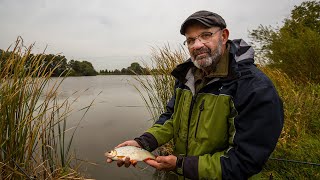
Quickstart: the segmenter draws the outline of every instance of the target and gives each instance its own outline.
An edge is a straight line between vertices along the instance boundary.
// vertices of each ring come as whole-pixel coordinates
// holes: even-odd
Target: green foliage
[[[299,6],[295,6],[291,13],[291,17],[285,20],[283,27],[279,28],[278,30],[271,27],[261,26],[257,29],[250,32],[250,36],[254,41],[258,51],[258,58],[265,60],[272,66],[280,69],[293,79],[300,82],[309,82],[307,81],[318,83],[320,82],[320,66],[319,68],[320,60],[320,2],[314,1],[306,1]]]
[[[118,69],[108,71],[107,69],[105,70],[100,70],[100,75],[144,75],[148,74],[146,68],[141,67],[139,63],[135,62],[132,62],[130,66],[126,68],[122,68],[121,71]]]
[[[28,59],[25,65],[25,69],[29,69],[27,70],[31,71],[35,70],[31,68],[35,68],[29,63],[35,59],[40,58],[44,59],[43,60],[40,66],[47,67],[45,71],[48,73],[53,69],[53,73],[50,73],[51,77],[56,77],[68,75],[69,76],[94,76],[98,74],[95,70],[91,63],[87,61],[81,61],[83,62],[72,60],[68,63],[66,58],[65,57],[65,56],[49,54],[39,54],[35,55],[33,54],[29,54],[27,58],[29,58]],[[0,49],[0,54],[2,57],[2,63],[7,62],[5,61],[10,60],[10,54],[12,54],[12,52],[6,51],[4,51]],[[14,70],[12,70],[8,73],[14,73]]]
[[[94,76],[98,74],[95,70],[93,66],[90,62],[86,61],[82,61],[82,62],[75,60],[71,60],[68,65],[70,69],[70,76]]]
[[[135,62],[131,64],[129,68],[128,66],[128,70],[131,71],[136,74],[142,74],[143,73],[143,69],[140,65],[139,63]]]

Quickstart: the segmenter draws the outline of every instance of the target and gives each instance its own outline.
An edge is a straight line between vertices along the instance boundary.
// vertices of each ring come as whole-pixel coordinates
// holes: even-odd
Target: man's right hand
[[[141,148],[141,146],[134,140],[130,140],[126,141],[116,146],[115,148],[118,148],[124,146],[135,146]],[[131,158],[127,157],[126,156],[125,161],[121,160],[117,160],[117,164],[119,168],[120,167],[124,165],[128,168],[131,164],[130,159]],[[111,163],[113,160],[109,158],[108,157],[106,161],[109,163]]]

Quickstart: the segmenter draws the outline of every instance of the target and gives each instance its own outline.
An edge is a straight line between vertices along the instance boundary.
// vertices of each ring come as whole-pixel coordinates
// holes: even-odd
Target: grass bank
[[[62,102],[58,100],[58,89],[63,80],[57,80],[53,82],[50,78],[55,69],[59,68],[59,64],[50,70],[50,63],[44,63],[45,57],[42,55],[30,56],[33,45],[29,47],[24,47],[22,38],[18,38],[11,52],[8,51],[0,55],[0,149],[0,179],[81,179],[81,175],[77,171],[78,166],[74,159],[71,150],[72,137],[68,142],[66,137],[67,127],[67,117],[70,115],[72,102],[67,99]],[[50,81],[50,86],[47,85]]]
[[[265,67],[260,67],[271,79],[274,83],[284,103],[285,119],[284,128],[276,148],[263,170],[263,179],[270,178],[270,173],[276,179],[320,179],[320,167],[318,166],[284,161],[280,159],[311,162],[320,164],[320,142],[319,138],[320,132],[320,85],[308,82],[300,83],[295,82],[284,73],[275,68]],[[183,50],[172,50],[167,45],[163,48],[153,49],[152,54],[153,66],[145,66],[149,69],[157,69],[148,77],[136,77],[141,87],[136,86],[148,109],[155,121],[162,112],[165,112],[165,106],[172,94],[174,83],[174,79],[170,74],[174,67],[185,60],[187,56]],[[170,153],[172,148],[172,142],[159,149],[166,152],[162,154]],[[145,97],[142,92],[145,92]]]
[[[319,138],[320,132],[320,84],[310,83],[311,82],[303,83],[294,81],[284,73],[276,69],[265,67],[260,68],[272,79],[284,103],[284,109],[285,117],[284,128],[282,132],[278,143],[276,149],[272,155],[272,158],[281,159],[286,159],[284,160],[280,160],[270,159],[267,163],[264,172],[265,176],[269,175],[272,173],[275,179],[320,179],[320,166],[315,165],[290,162],[285,161],[287,160],[291,160],[315,163],[320,165],[320,142]]]

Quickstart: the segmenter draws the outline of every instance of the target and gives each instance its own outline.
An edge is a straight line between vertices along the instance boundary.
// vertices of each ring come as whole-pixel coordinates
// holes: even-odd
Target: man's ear
[[[229,36],[229,30],[225,28],[225,29],[222,30],[222,36],[223,44],[226,44],[228,40]]]

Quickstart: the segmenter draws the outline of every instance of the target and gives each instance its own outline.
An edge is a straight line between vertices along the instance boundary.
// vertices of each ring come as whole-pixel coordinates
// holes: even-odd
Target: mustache
[[[211,50],[210,49],[206,47],[202,47],[202,48],[194,50],[193,55],[196,56],[203,53],[207,53],[210,54],[211,52]]]

